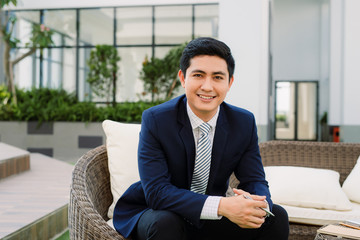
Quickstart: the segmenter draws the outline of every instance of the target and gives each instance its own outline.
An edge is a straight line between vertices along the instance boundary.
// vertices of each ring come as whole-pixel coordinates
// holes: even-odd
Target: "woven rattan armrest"
[[[70,238],[73,239],[79,239],[83,240],[92,239],[101,239],[105,240],[112,239],[125,239],[105,222],[108,220],[107,214],[108,208],[113,200],[110,188],[110,180],[108,167],[107,154],[105,146],[100,146],[88,152],[81,157],[76,164],[72,176],[72,181],[70,193],[69,216],[68,215]]]

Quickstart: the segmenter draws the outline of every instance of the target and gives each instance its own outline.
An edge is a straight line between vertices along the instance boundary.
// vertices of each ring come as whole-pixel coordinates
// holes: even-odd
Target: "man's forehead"
[[[227,64],[225,60],[217,56],[207,55],[198,55],[200,56],[196,56],[191,59],[190,58],[190,62],[188,70],[190,70],[190,72],[203,72],[210,73],[208,72],[215,73],[223,73],[228,74],[228,68]]]

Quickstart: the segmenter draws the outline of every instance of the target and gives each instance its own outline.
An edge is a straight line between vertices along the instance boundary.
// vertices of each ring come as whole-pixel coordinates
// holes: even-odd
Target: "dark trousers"
[[[272,211],[276,217],[268,217],[263,225],[257,229],[244,229],[233,223],[224,217],[220,220],[204,220],[204,226],[200,229],[196,228],[178,215],[169,211],[159,210],[154,210],[150,209],[143,214],[139,221],[133,237],[136,240],[190,240],[194,239],[199,240],[225,239],[260,240],[284,240],[288,239],[289,229],[289,225],[287,212],[280,206],[274,204]]]

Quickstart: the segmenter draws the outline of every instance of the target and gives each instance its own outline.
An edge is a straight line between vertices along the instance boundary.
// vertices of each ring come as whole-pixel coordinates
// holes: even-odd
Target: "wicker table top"
[[[314,240],[352,240],[352,239],[339,236],[339,237],[332,235],[330,235],[322,233],[317,233],[317,234]],[[328,225],[325,225],[320,228],[320,229],[325,227]],[[340,224],[336,224],[334,225],[338,225]]]

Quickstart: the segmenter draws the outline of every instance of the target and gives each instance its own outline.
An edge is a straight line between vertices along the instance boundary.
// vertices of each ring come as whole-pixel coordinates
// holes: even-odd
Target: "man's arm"
[[[256,125],[254,116],[251,113],[251,120],[248,125],[251,132],[247,147],[240,159],[236,169],[234,172],[240,183],[237,190],[235,188],[234,191],[236,196],[221,199],[219,205],[218,214],[226,217],[231,221],[243,228],[259,228],[265,221],[266,212],[259,207],[268,208],[268,206],[272,207],[272,200],[271,202],[267,181],[266,182],[258,144],[258,139]],[[243,194],[250,196],[253,200],[244,198]],[[265,202],[266,199],[269,203]]]
[[[272,202],[269,190],[268,183],[265,178],[265,174],[260,154],[258,142],[257,130],[254,116],[252,114],[252,122],[249,128],[252,129],[252,132],[249,144],[247,147],[238,164],[235,171],[234,170],[235,175],[240,182],[237,188],[245,191],[253,195],[266,196],[266,200],[268,203],[270,210],[272,209]]]
[[[206,195],[198,194],[186,189],[176,187],[171,181],[172,174],[168,167],[167,161],[171,161],[170,158],[164,150],[164,142],[159,140],[159,133],[165,130],[159,127],[151,111],[144,111],[142,122],[141,134],[140,135],[138,156],[139,164],[139,171],[142,185],[145,195],[146,202],[149,208],[159,210],[159,209],[172,211],[187,219],[195,225],[200,225],[200,216],[202,208],[207,197]],[[169,139],[169,141],[173,141],[173,139]],[[177,153],[170,153],[175,155]]]

